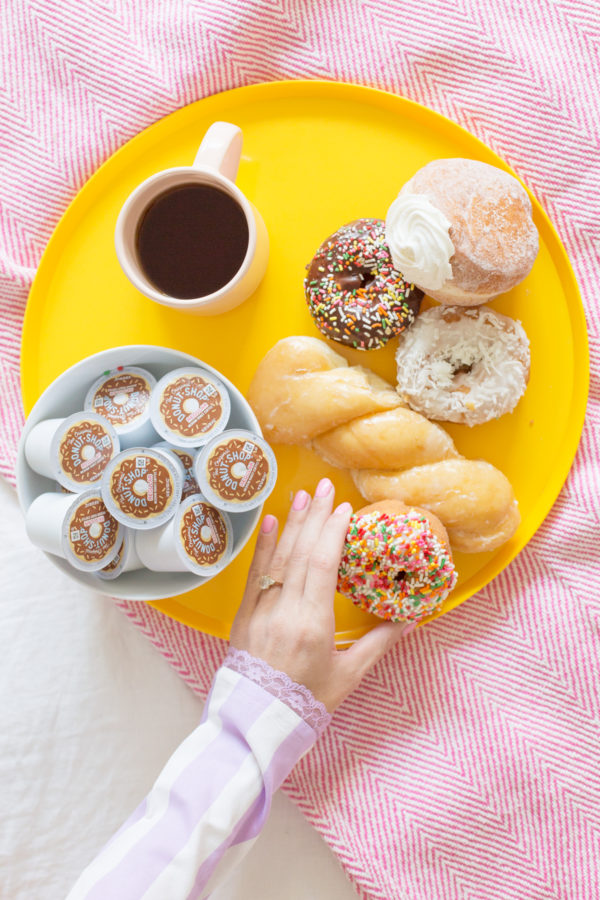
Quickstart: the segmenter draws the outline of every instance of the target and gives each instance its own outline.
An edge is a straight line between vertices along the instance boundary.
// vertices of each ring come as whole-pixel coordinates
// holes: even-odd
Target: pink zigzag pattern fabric
[[[1,205],[0,254],[0,472],[13,480],[16,446],[23,419],[19,388],[19,342],[25,303],[40,255],[65,206],[102,161],[141,129],[186,103],[236,86],[275,79],[326,78],[371,85],[409,97],[457,121],[506,158],[546,207],[570,253],[586,304],[592,356],[592,386],[585,429],[572,473],[548,518],[515,562],[481,593],[448,616],[419,631],[383,661],[339,711],[315,750],[294,771],[284,787],[334,849],[362,897],[382,900],[588,900],[600,896],[600,786],[598,633],[600,624],[600,474],[600,315],[597,297],[600,148],[599,66],[600,12],[595,0],[336,0],[310,4],[294,0],[167,0],[155,5],[121,0],[19,0],[0,6],[0,189]],[[120,603],[121,608],[195,691],[203,695],[226,650],[224,643],[195,632],[142,605]]]

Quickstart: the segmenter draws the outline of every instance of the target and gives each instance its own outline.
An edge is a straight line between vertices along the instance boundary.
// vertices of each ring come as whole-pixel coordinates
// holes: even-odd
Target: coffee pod
[[[194,464],[197,453],[197,449],[193,448],[186,449],[174,446],[165,441],[154,444],[154,448],[162,450],[170,453],[176,457],[182,465],[184,472],[181,501],[192,495],[200,492],[194,473]]]
[[[230,415],[230,397],[225,385],[213,374],[199,367],[189,367],[174,370],[162,378],[154,388],[151,401],[151,418],[155,429],[164,440],[175,446],[186,448],[202,446],[211,438],[225,429]]]
[[[150,446],[158,439],[150,418],[150,399],[156,380],[151,373],[142,368],[130,366],[105,371],[91,386],[86,396],[84,407],[102,416],[111,423],[119,437],[121,449],[133,446]]]
[[[232,512],[240,512],[260,506],[267,498],[275,486],[277,474],[277,466],[275,456],[270,446],[264,439],[249,431],[241,429],[231,429],[213,438],[201,451],[196,458],[195,473],[202,494],[218,508]]]
[[[106,566],[96,572],[96,576],[103,580],[114,580],[122,573],[143,568],[143,565],[138,556],[135,549],[135,542],[134,535],[136,533],[125,527],[121,526],[121,539],[117,553],[113,560]]]
[[[180,501],[183,481],[183,469],[172,455],[160,450],[137,447],[122,451],[111,461],[104,472],[101,484],[102,495],[109,511],[119,522],[134,529],[156,528],[173,516]]]
[[[111,562],[118,552],[121,541],[121,528],[115,518],[109,513],[98,489],[94,488],[78,494],[62,494],[51,492],[40,494],[32,503],[26,512],[26,532],[34,544],[47,552],[61,557],[78,570],[92,572],[101,569]]]
[[[94,412],[78,412],[67,417],[43,420],[33,427],[26,438],[25,455],[29,466],[41,475],[58,482],[69,491],[80,492],[88,489],[100,480],[107,464],[120,450],[119,439],[112,425],[104,418]]]
[[[233,547],[233,534],[229,515],[208,503],[200,493],[189,497],[181,503],[173,519],[160,528],[147,532],[139,532],[136,536],[136,548],[139,558],[147,568],[156,571],[190,571],[205,577],[212,577],[225,568],[231,558]]]

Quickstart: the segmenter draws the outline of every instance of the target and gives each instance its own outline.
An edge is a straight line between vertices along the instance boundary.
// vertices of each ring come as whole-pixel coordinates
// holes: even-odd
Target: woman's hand
[[[339,564],[352,509],[349,503],[342,503],[333,513],[334,489],[330,479],[323,479],[318,485],[313,499],[304,491],[299,491],[294,498],[281,538],[277,542],[277,520],[268,514],[262,522],[242,602],[232,627],[230,640],[232,645],[264,660],[275,669],[285,672],[291,679],[306,686],[331,712],[352,692],[369,669],[405,634],[413,629],[414,625],[386,623],[378,625],[345,651],[336,650],[334,638],[335,626],[333,606]],[[260,590],[259,579],[267,574],[282,585]]]

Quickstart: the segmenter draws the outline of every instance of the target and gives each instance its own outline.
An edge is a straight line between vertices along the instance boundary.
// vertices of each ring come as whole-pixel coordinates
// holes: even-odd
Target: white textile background
[[[14,491],[0,478],[0,561],[2,576],[0,592],[0,900],[62,900],[82,869],[144,796],[172,751],[197,724],[203,704],[141,633],[122,615],[108,598],[82,589],[72,582],[28,542]],[[349,900],[356,895],[331,851],[290,800],[278,792],[267,827],[245,861],[225,885],[213,894],[213,900]]]

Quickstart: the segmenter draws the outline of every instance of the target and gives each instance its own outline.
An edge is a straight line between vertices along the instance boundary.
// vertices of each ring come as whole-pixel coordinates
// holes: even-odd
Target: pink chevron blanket
[[[594,0],[335,0],[319,3],[281,0],[167,0],[154,4],[123,0],[18,0],[0,5],[0,243],[0,471],[12,480],[22,413],[19,386],[19,339],[27,294],[42,251],[65,206],[103,160],[138,131],[182,105],[218,91],[269,79],[332,78],[379,87],[409,97],[459,122],[506,159],[540,199],[556,225],[573,262],[586,305],[592,352],[592,389],[583,437],[571,474],[553,510],[525,550],[492,584],[457,610],[419,631],[382,662],[340,710],[316,749],[295,770],[284,787],[333,848],[363,897],[383,900],[592,900],[600,895],[600,781],[598,631],[600,625],[599,390],[600,323],[597,296],[600,153],[599,71],[600,11]],[[226,649],[223,643],[175,623],[147,606],[121,603],[123,610],[198,694],[203,694]]]

